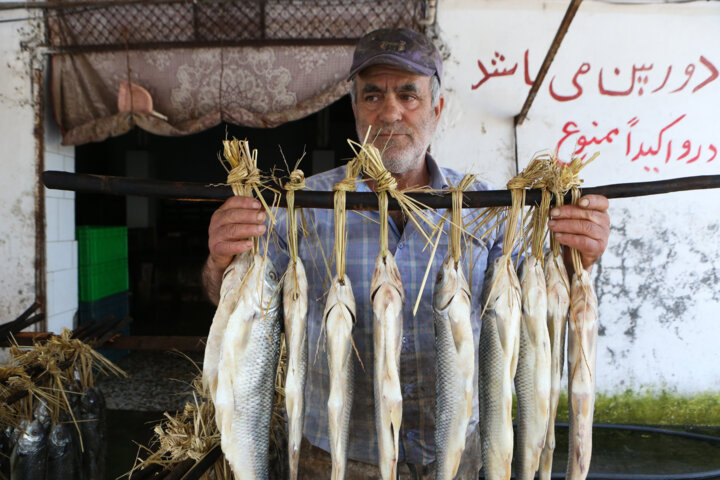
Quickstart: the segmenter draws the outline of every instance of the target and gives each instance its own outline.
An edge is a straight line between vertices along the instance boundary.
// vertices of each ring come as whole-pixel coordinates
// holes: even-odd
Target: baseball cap
[[[367,34],[358,41],[354,52],[352,65],[348,77],[349,81],[360,71],[372,65],[381,64],[390,64],[404,69],[413,73],[425,76],[437,75],[441,80],[442,72],[442,61],[439,51],[427,36],[409,29],[378,29]]]

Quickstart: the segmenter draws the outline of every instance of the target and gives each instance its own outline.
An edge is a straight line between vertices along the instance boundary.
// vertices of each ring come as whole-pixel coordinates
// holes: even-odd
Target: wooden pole
[[[165,181],[51,171],[47,171],[42,173],[42,180],[47,188],[89,193],[102,193],[112,195],[127,195],[153,197],[191,201],[223,201],[233,195],[231,187],[224,185],[216,186],[198,183]],[[581,195],[596,194],[610,198],[623,198],[652,195],[691,190],[720,188],[720,175],[707,175],[648,182],[614,184],[581,189]],[[473,208],[511,206],[511,195],[509,190],[488,191],[465,192],[463,203],[464,207]],[[306,191],[295,191],[295,206],[304,208],[332,209],[334,205],[333,192],[327,191]],[[376,193],[363,192],[346,192],[346,208],[350,210],[377,210],[378,204]],[[412,193],[408,195],[429,209],[450,209],[452,205],[451,193]],[[526,204],[538,204],[541,199],[541,190],[527,190]],[[268,203],[272,203],[275,196],[274,192],[267,190],[262,194]],[[389,210],[398,210],[399,206],[395,200],[389,199]],[[285,207],[284,195],[281,195],[279,206]],[[566,203],[570,203],[570,193],[565,197]]]

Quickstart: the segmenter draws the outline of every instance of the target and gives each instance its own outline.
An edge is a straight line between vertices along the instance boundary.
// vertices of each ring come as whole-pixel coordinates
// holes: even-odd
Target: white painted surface
[[[720,4],[697,1],[689,4],[614,5],[603,2],[583,2],[525,121],[517,131],[520,168],[539,150],[560,148],[560,158],[568,159],[573,148],[586,146],[580,154],[598,151],[601,155],[582,172],[588,186],[720,173],[720,116],[720,78],[713,77],[720,68]],[[720,297],[720,190],[679,193],[612,201],[610,212],[613,224],[609,247],[594,272],[600,304],[601,336],[599,340],[597,386],[600,391],[621,392],[627,389],[666,389],[683,393],[720,390],[720,369],[715,342],[720,336],[717,308]],[[569,2],[445,0],[439,5],[438,23],[452,56],[445,64],[446,110],[432,151],[442,164],[466,171],[478,172],[500,188],[515,172],[513,117],[520,111],[530,88],[524,77],[535,78]]]
[[[77,242],[75,238],[75,193],[71,192],[45,189],[46,215],[46,267],[47,329],[59,334],[63,328],[73,328],[75,315],[78,308],[78,267]],[[74,147],[61,146],[61,136],[55,121],[49,116],[49,106],[45,121],[45,170],[54,170],[74,172]]]
[[[35,167],[35,144],[33,134],[33,107],[31,93],[31,78],[29,71],[27,55],[20,50],[20,43],[23,33],[19,31],[23,24],[1,22],[0,27],[0,111],[0,143],[2,147],[2,173],[0,177],[0,282],[0,322],[4,323],[17,317],[35,301]],[[26,15],[27,11],[0,11],[0,21]]]

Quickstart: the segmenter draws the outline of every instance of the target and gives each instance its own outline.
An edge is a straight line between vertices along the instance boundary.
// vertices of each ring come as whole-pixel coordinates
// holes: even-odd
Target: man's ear
[[[434,110],[436,118],[436,122],[438,122],[441,115],[441,113],[444,107],[444,95],[441,94],[438,100],[438,102],[434,108]]]

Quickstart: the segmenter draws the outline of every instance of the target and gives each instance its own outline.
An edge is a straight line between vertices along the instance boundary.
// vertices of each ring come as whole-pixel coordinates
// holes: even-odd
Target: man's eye
[[[417,99],[417,97],[413,94],[405,94],[401,95],[401,97],[402,100],[407,102],[408,101],[412,101]]]
[[[379,98],[379,96],[377,95],[369,95],[365,96],[365,101],[368,102],[376,102]]]

